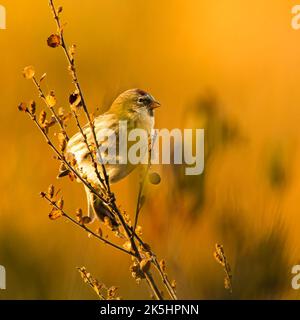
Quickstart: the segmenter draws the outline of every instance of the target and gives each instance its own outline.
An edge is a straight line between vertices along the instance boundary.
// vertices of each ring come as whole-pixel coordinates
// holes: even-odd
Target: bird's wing
[[[89,153],[85,142],[81,132],[78,132],[70,139],[67,145],[66,152],[72,154],[75,158],[77,162],[81,162],[84,159],[86,159]],[[116,116],[112,114],[105,114],[96,118],[94,123],[96,136],[98,143],[100,143],[101,134],[102,130],[118,130],[118,122]],[[90,126],[88,124],[83,127],[83,132],[86,136],[89,144],[91,146],[95,143],[92,135]]]
[[[119,119],[113,114],[107,113],[96,118],[94,124],[96,137],[101,150],[97,152],[97,162],[100,163],[100,160],[105,160],[108,162],[107,167],[108,172],[111,168],[109,164],[118,163],[119,157],[118,147],[119,145]],[[67,145],[66,152],[67,158],[74,157],[78,167],[82,173],[87,175],[88,179],[96,182],[97,178],[95,175],[95,170],[92,164],[89,151],[87,147],[81,132],[79,132],[70,139]],[[86,136],[90,146],[94,145],[94,141],[91,130],[89,125],[85,125],[83,128],[83,132]]]

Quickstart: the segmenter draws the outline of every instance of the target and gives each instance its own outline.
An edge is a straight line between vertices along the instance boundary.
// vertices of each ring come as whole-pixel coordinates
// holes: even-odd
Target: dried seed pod
[[[139,263],[135,261],[130,267],[130,271],[132,276],[136,281],[138,284],[143,278],[144,280],[145,276],[143,272],[141,271]]]
[[[60,36],[56,34],[52,34],[52,35],[48,37],[47,42],[48,46],[52,48],[56,48],[61,45],[61,40]]]
[[[73,157],[70,162],[71,166],[74,166],[72,167],[76,166],[77,162],[75,158]]]
[[[218,244],[215,245],[216,251],[220,254],[224,254],[224,250],[222,245]]]
[[[231,281],[232,277],[231,269],[226,257],[223,246],[219,244],[216,244],[215,247],[214,257],[217,262],[224,268],[225,275],[224,280],[224,287],[232,292],[232,285]]]
[[[76,46],[74,43],[69,49],[69,54],[71,58],[72,61],[74,61],[74,57],[76,48]]]
[[[66,148],[67,144],[67,143],[64,133],[59,133],[58,136],[59,148],[61,152],[64,152]]]
[[[150,183],[154,185],[158,185],[161,181],[161,178],[159,174],[155,172],[151,173],[150,173],[148,177]]]
[[[65,139],[63,140],[62,140],[59,146],[61,152],[64,152],[66,148],[67,143]]]
[[[81,225],[82,223],[82,219],[83,213],[81,208],[80,208],[76,210],[76,219]]]
[[[18,106],[18,110],[22,112],[26,112],[28,109],[27,108],[27,104],[23,102],[21,102]]]
[[[49,184],[48,191],[48,195],[50,199],[52,199],[54,195],[55,191],[55,187],[51,184],[50,186]]]
[[[64,200],[62,198],[58,200],[56,204],[59,209],[63,209],[64,204]]]
[[[136,230],[135,230],[137,235],[142,236],[143,235],[142,230],[142,228],[139,224],[136,228]]]
[[[107,291],[107,300],[114,300],[116,297],[117,292],[118,288],[114,286],[110,288]]]
[[[175,290],[177,286],[176,280],[172,280],[171,285],[171,287]]]
[[[34,100],[31,100],[29,103],[29,112],[33,115],[35,114],[36,110],[36,104]]]
[[[221,255],[216,252],[214,252],[214,257],[216,261],[224,267],[225,265],[225,263]]]
[[[231,283],[230,279],[226,276],[224,278],[224,288],[228,290],[231,290]]]
[[[57,121],[56,120],[54,116],[52,116],[50,121],[46,121],[45,124],[48,128],[49,128],[55,125]]]
[[[40,113],[39,118],[39,122],[42,126],[43,125],[46,119],[47,114],[45,110],[42,110]]]
[[[56,209],[57,208],[53,208],[51,212],[49,213],[49,217],[51,220],[55,220],[61,217],[62,217],[62,213],[61,211]]]
[[[33,66],[28,66],[23,69],[23,74],[24,78],[28,79],[29,80],[33,78],[35,74],[35,71]]]
[[[165,260],[161,260],[159,263],[160,267],[164,273],[166,270],[166,264]]]
[[[64,109],[61,107],[59,107],[58,110],[58,115],[61,119],[64,115]]]

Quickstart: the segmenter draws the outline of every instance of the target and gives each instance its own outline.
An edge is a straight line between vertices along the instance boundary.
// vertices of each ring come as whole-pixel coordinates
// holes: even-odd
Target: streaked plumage
[[[100,130],[109,129],[115,133],[117,140],[118,147],[119,129],[119,121],[127,121],[127,132],[135,128],[145,129],[150,137],[154,124],[154,113],[153,109],[160,105],[151,95],[140,89],[132,89],[126,91],[119,95],[107,112],[97,117],[94,122],[96,135],[99,145],[108,146],[109,140],[104,141],[100,141]],[[77,169],[94,185],[100,188],[100,186],[85,143],[81,133],[79,132],[72,137],[67,144],[66,155],[75,158],[77,165]],[[111,183],[114,183],[129,175],[136,166],[129,163],[125,164],[119,164],[120,157],[117,146],[115,164],[106,164],[105,166]],[[93,221],[95,214],[102,220],[105,216],[109,216],[114,224],[114,219],[107,211],[102,202],[98,199],[86,188],[88,203],[88,213]],[[84,133],[87,137],[89,144],[93,144],[93,140],[90,127],[87,124],[83,129]],[[148,143],[143,150],[143,155],[147,157],[148,151]],[[101,172],[101,166],[99,162],[99,172]],[[104,158],[103,153],[100,157]],[[130,143],[128,143],[128,148],[130,147]]]

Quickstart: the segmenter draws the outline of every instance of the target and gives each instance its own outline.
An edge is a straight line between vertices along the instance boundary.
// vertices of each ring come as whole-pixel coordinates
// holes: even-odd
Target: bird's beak
[[[154,100],[151,105],[151,108],[152,110],[157,108],[161,106],[161,105],[158,101]]]

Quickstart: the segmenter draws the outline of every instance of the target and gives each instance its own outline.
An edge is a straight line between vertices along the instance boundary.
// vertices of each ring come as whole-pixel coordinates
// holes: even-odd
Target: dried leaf
[[[46,119],[47,114],[45,110],[42,110],[39,116],[39,122],[42,126],[43,125]]]
[[[177,285],[176,280],[172,280],[171,285],[172,288],[175,289],[176,289]]]
[[[27,108],[27,104],[23,102],[18,105],[18,110],[22,112],[24,112],[28,110]]]
[[[80,107],[82,106],[81,97],[78,93],[75,92],[73,93],[69,96],[69,102],[71,106],[71,107],[78,108],[76,107]],[[77,109],[73,110],[76,111],[76,110]]]
[[[46,101],[49,106],[50,107],[54,107],[56,104],[56,99],[54,91],[51,91],[47,97],[46,96]]]
[[[164,273],[166,270],[166,264],[165,260],[161,260],[159,263],[160,267]]]
[[[72,60],[72,63],[74,61],[74,57],[76,49],[76,45],[74,43],[69,49],[69,54]]]
[[[62,215],[62,214],[60,210],[53,208],[51,212],[49,213],[49,217],[51,220],[55,220],[63,216]]]
[[[23,76],[27,79],[29,80],[33,78],[35,74],[35,71],[33,66],[28,66],[24,68],[23,71]]]
[[[29,103],[29,111],[33,116],[35,113],[36,109],[36,105],[35,101],[31,100]]]
[[[47,42],[48,46],[52,48],[56,48],[61,45],[61,40],[60,36],[56,34],[52,34],[52,35],[48,37]]]
[[[58,200],[56,204],[59,209],[63,209],[64,204],[64,200],[62,198]]]
[[[82,223],[82,219],[83,213],[81,208],[79,208],[78,210],[77,208],[76,215],[76,219],[81,225]]]
[[[142,228],[139,224],[136,228],[136,230],[135,230],[137,235],[142,236],[143,235],[142,230]]]
[[[123,248],[129,251],[131,250],[132,246],[131,247],[131,242],[130,241],[126,241],[123,245]]]
[[[53,185],[51,185],[53,184],[49,185],[48,190],[48,195],[50,199],[52,199],[54,195],[55,191],[55,189]]]

